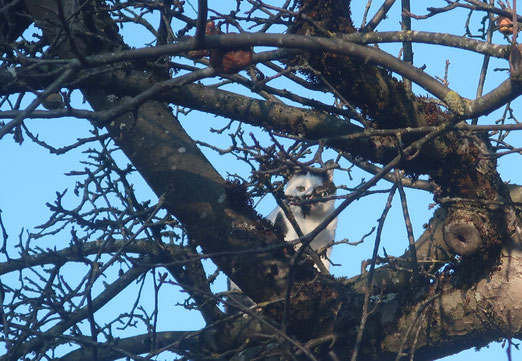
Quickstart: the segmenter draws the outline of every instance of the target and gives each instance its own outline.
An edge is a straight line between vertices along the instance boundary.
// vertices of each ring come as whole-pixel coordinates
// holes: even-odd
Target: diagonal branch
[[[176,348],[171,346],[181,340],[191,336],[195,332],[185,331],[166,331],[162,332],[156,332],[154,342],[151,335],[147,334],[111,340],[104,343],[100,343],[88,342],[88,340],[82,340],[85,347],[71,352],[62,357],[55,359],[61,361],[82,361],[90,359],[93,355],[88,347],[97,347],[97,361],[111,361],[119,359],[126,356],[131,357],[141,354],[154,352],[156,349],[160,349],[167,347],[174,352]],[[77,337],[74,341],[78,342]]]

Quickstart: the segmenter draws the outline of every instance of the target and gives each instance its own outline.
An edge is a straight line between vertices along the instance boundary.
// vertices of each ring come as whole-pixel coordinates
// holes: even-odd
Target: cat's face
[[[289,199],[291,207],[297,207],[301,208],[301,213],[303,217],[312,216],[320,216],[331,209],[334,203],[334,200],[330,200],[321,202],[305,202],[307,201],[319,198],[325,198],[335,194],[335,187],[331,179],[331,175],[323,174],[319,175],[308,172],[300,172],[291,177],[287,184],[285,191],[285,194]]]

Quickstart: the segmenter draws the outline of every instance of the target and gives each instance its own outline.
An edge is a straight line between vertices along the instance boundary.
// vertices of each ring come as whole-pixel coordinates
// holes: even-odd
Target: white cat
[[[320,198],[325,198],[333,196],[336,192],[336,188],[333,182],[333,170],[329,170],[325,172],[312,173],[308,171],[304,171],[296,173],[288,181],[284,192],[286,197],[284,201],[293,216],[304,236],[311,232],[329,215],[334,211],[334,206],[335,200],[331,199],[326,201],[310,202],[302,202]],[[267,217],[274,225],[280,228],[284,235],[284,240],[289,241],[294,240],[298,238],[297,233],[289,221],[280,207],[276,207]],[[337,223],[337,218],[330,222],[328,226],[317,235],[310,244],[311,248],[316,251],[320,250],[334,240]],[[245,306],[251,307],[255,305],[253,301],[245,295],[236,294],[235,299]],[[331,246],[326,251],[326,257],[320,257],[327,270],[330,266],[329,257],[331,253]],[[230,280],[228,280],[228,290],[234,290],[240,289]],[[232,308],[226,307],[228,313],[234,312]],[[296,244],[296,249],[301,245]]]
[[[284,193],[287,198],[285,202],[293,215],[304,236],[311,232],[328,216],[334,211],[334,206],[335,200],[331,199],[323,202],[302,202],[319,198],[326,198],[335,195],[335,186],[333,183],[333,170],[329,170],[326,174],[324,173],[299,172],[292,176],[288,182]],[[284,235],[286,241],[294,240],[298,238],[297,232],[291,224],[280,207],[276,207],[267,217],[274,225],[280,227]],[[337,223],[337,217],[323,230],[314,238],[310,245],[313,250],[317,251],[326,246],[334,240]],[[326,268],[329,269],[330,263],[328,259],[331,253],[331,246],[326,251],[326,257],[321,258]]]

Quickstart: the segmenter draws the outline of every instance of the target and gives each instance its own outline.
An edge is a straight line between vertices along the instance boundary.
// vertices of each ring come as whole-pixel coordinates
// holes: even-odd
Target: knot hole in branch
[[[443,234],[445,242],[452,251],[461,256],[470,256],[478,252],[482,244],[482,239],[479,231],[472,220],[459,217],[457,220],[453,219],[445,224]]]

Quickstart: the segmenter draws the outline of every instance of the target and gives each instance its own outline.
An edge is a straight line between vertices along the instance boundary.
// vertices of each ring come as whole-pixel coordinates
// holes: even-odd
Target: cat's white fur
[[[299,200],[331,196],[335,194],[335,186],[331,183],[329,187],[325,187],[327,183],[332,181],[333,175],[333,170],[329,170],[326,175],[316,175],[309,172],[303,173],[298,173],[290,178],[285,189],[285,196],[288,197],[285,201],[293,215],[304,236],[311,232],[329,215],[333,212],[335,200],[330,200],[323,202],[312,202],[305,205],[299,204]],[[285,235],[284,238],[287,242],[298,238],[297,233],[289,221],[280,207],[276,207],[267,217],[273,224],[280,227]],[[317,251],[329,244],[334,240],[337,223],[337,217],[323,230],[314,238],[310,245],[312,249]],[[320,257],[327,270],[330,265],[329,258],[331,251],[331,246],[326,251],[326,257]],[[251,299],[244,295],[241,298],[241,303],[250,307],[256,304]],[[239,288],[229,279],[228,290],[238,290]],[[323,194],[318,194],[318,190],[323,189],[331,189],[332,193],[319,192]]]
[[[329,171],[327,176],[316,175],[309,172],[303,173],[299,173],[290,178],[285,189],[285,194],[288,199],[287,204],[297,223],[304,236],[311,232],[329,215],[334,211],[334,206],[335,200],[332,199],[324,202],[313,202],[306,205],[299,205],[299,200],[304,200],[335,195],[335,193],[323,194],[317,194],[318,187],[324,187],[326,181],[332,182],[333,171]],[[285,235],[284,239],[287,241],[294,240],[298,238],[297,232],[291,224],[280,207],[276,207],[267,217],[272,223],[278,225],[282,228]],[[334,241],[337,224],[337,217],[323,230],[314,238],[310,245],[312,249],[317,251]],[[330,263],[328,259],[331,253],[331,246],[326,251],[326,258],[322,257],[323,263],[328,270]],[[334,187],[332,183],[330,188]]]

